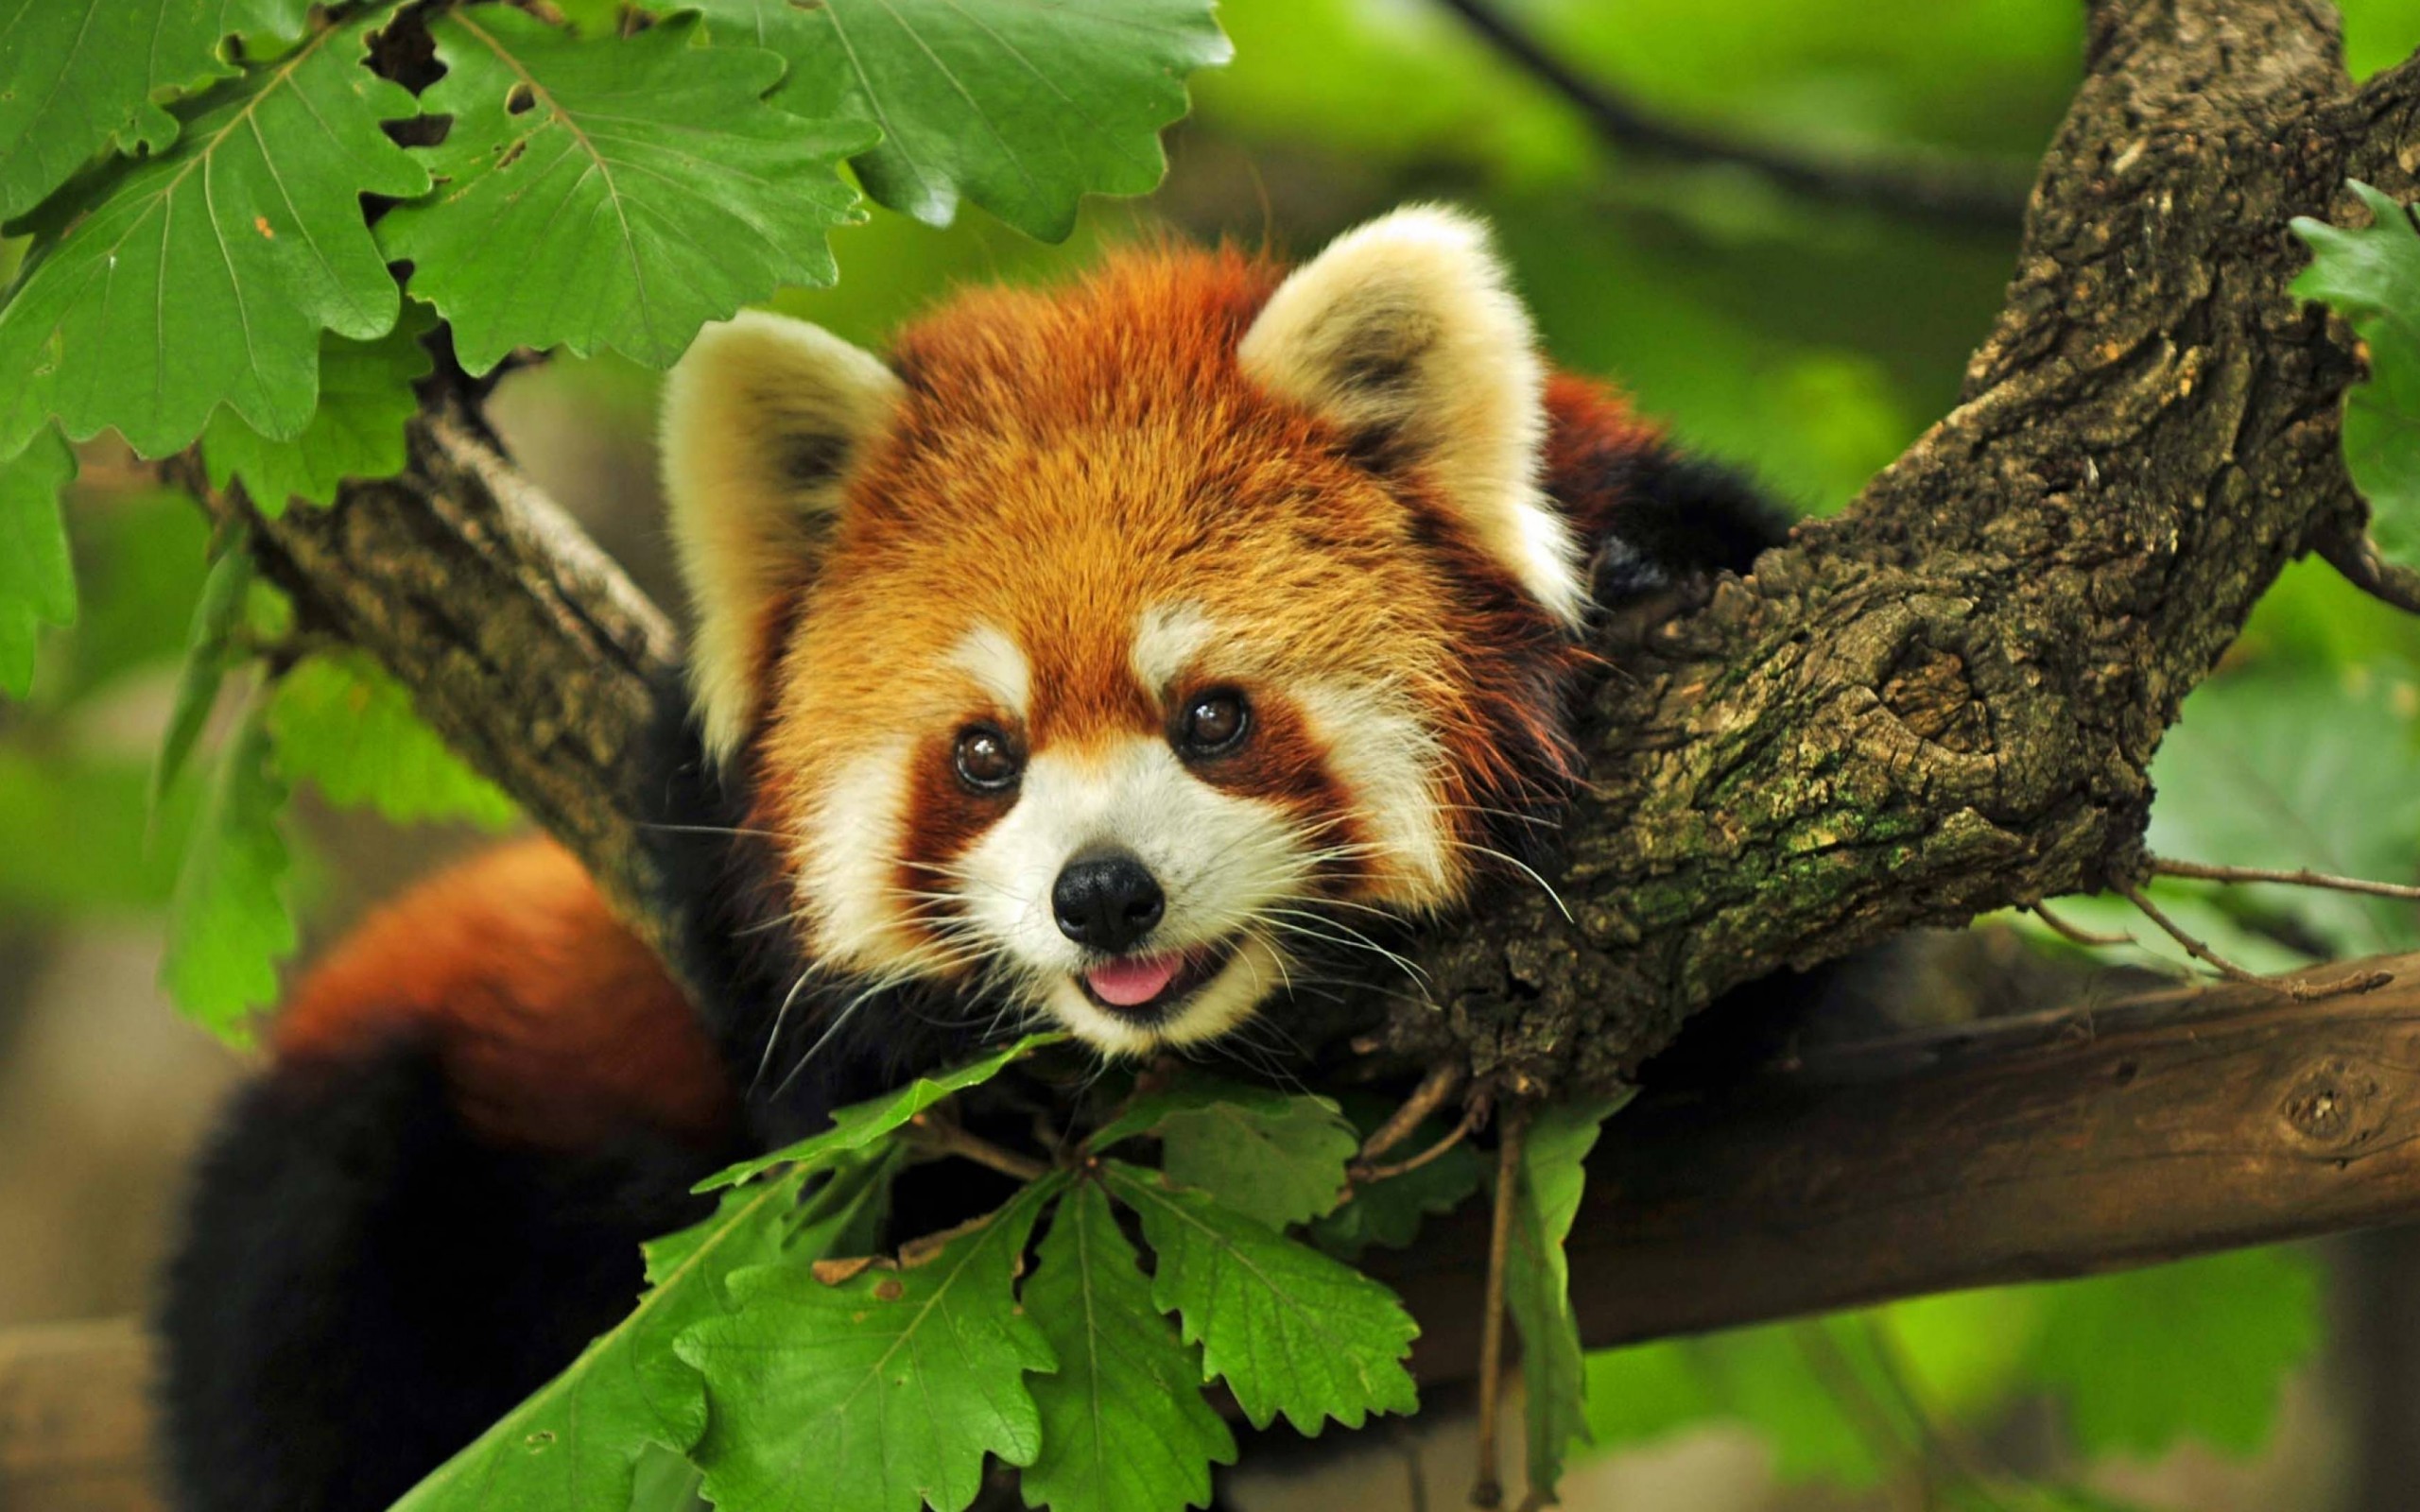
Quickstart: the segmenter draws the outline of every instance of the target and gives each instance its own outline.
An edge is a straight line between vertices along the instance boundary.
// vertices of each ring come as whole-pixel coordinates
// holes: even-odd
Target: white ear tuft
[[[879,359],[811,324],[770,314],[749,312],[704,329],[666,380],[661,431],[663,474],[676,542],[697,621],[689,671],[709,753],[719,762],[734,754],[756,713],[770,658],[769,615],[778,596],[804,583],[811,575],[861,444],[886,423],[904,393],[900,382]]]
[[[1241,341],[1237,359],[1252,377],[1426,470],[1475,540],[1553,615],[1577,625],[1586,605],[1577,546],[1560,511],[1537,486],[1547,424],[1543,397],[1545,371],[1529,317],[1510,288],[1481,222],[1444,208],[1414,205],[1349,231],[1285,280]]]

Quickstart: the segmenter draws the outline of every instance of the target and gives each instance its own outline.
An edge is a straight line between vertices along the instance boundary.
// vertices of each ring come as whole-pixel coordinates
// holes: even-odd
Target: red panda
[[[1591,607],[1689,573],[1747,568],[1774,517],[1736,476],[1685,458],[1608,388],[1550,371],[1479,224],[1418,207],[1357,228],[1293,271],[1235,251],[1135,250],[1065,291],[983,289],[956,297],[874,356],[803,322],[754,313],[706,330],[669,378],[662,436],[666,490],[694,613],[687,747],[666,751],[665,844],[684,867],[693,1006],[559,849],[535,841],[469,863],[376,918],[303,983],[277,1035],[278,1057],[206,1157],[165,1310],[169,1442],[183,1505],[194,1510],[381,1507],[562,1365],[636,1294],[635,1243],[689,1216],[686,1182],[736,1151],[817,1126],[830,1108],[1021,1024],[1052,1025],[1113,1057],[1211,1042],[1284,1005],[1293,974],[1355,940],[1368,917],[1415,920],[1459,906],[1549,830],[1579,774],[1571,726]]]

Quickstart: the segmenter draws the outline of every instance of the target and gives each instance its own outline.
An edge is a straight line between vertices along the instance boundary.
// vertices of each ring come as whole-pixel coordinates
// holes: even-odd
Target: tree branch
[[[1597,699],[1592,793],[1570,831],[1561,893],[1577,923],[1535,897],[1518,897],[1434,942],[1421,956],[1439,1012],[1394,1015],[1394,1046],[1424,1062],[1458,1050],[1512,1089],[1619,1080],[1712,995],[1779,967],[1834,956],[1915,924],[1959,925],[1979,912],[2137,879],[2151,788],[2144,773],[2163,731],[2281,567],[2321,525],[2360,512],[2338,454],[2338,398],[2355,370],[2348,342],[2286,287],[2303,257],[2285,228],[2293,214],[2326,214],[2348,170],[2393,174],[2412,89],[2387,83],[2355,95],[2342,68],[2332,16],[2307,0],[2130,0],[2095,9],[2085,79],[2043,166],[2005,309],[1970,365],[1962,400],[1838,518],[1803,524],[1789,545],[1619,660]]]
[[[457,401],[441,395],[408,424],[406,470],[395,478],[345,484],[334,508],[290,507],[274,519],[262,514],[237,487],[216,490],[189,455],[172,466],[179,482],[197,491],[215,519],[247,524],[262,571],[292,595],[303,624],[368,648],[412,692],[419,713],[453,746],[579,857],[624,913],[661,952],[678,934],[670,911],[680,905],[655,875],[655,852],[640,833],[642,760],[661,693],[678,674],[678,640],[665,616],[563,512],[504,457],[482,424]]]
[[[2355,963],[2393,978],[2375,992],[2304,1004],[2261,984],[2208,983],[1941,1031],[1841,1046],[1711,1080],[1651,1088],[1612,1120],[1590,1160],[1586,1194],[1567,1248],[1584,1341],[1604,1347],[1958,1288],[2068,1277],[2407,1219],[2420,1212],[2420,955]],[[1489,1204],[1476,1201],[1425,1230],[1410,1249],[1365,1255],[1364,1267],[1401,1291],[1424,1327],[1414,1364],[1425,1381],[1471,1378],[1479,1361],[1480,1288],[1490,1239]]]
[[[1659,117],[1612,89],[1579,73],[1488,0],[1441,0],[1487,43],[1582,112],[1600,137],[1615,146],[1685,164],[1731,163],[1746,166],[1787,188],[1818,199],[2001,232],[2017,228],[2025,207],[2025,183],[1986,166],[1950,162],[1830,162],[1740,141]]]

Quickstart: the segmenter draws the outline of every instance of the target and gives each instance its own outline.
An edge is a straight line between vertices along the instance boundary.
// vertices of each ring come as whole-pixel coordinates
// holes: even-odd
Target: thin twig
[[[1438,1108],[1461,1082],[1465,1070],[1460,1061],[1449,1060],[1435,1067],[1397,1109],[1365,1139],[1357,1155],[1357,1162],[1366,1165],[1405,1141],[1423,1120]]]
[[[2420,614],[2420,571],[2385,561],[2367,534],[2338,528],[2319,532],[2312,543],[2317,552],[2351,585],[2388,605],[2408,613]]]
[[[1469,1503],[1481,1509],[1501,1506],[1502,1489],[1498,1468],[1498,1434],[1503,1381],[1505,1291],[1512,1226],[1528,1112],[1525,1106],[1515,1103],[1499,1126],[1497,1177],[1485,1290],[1479,1372],[1477,1474]]]
[[[916,1144],[928,1153],[959,1156],[1021,1180],[1032,1181],[1049,1173],[1048,1163],[1018,1154],[974,1134],[953,1122],[937,1119],[926,1113],[911,1121]]]
[[[1441,0],[1500,52],[1581,110],[1600,136],[1614,145],[1685,163],[1736,163],[1751,167],[1781,185],[1818,198],[1994,230],[2014,230],[2021,222],[2026,196],[2024,183],[1989,167],[1910,162],[1825,162],[1736,140],[1658,117],[1598,81],[1583,77],[1487,0]]]
[[[2115,888],[2184,950],[2229,980],[2265,988],[2304,1002],[2371,990],[2393,980],[2393,973],[2381,971],[2356,971],[2335,981],[2315,983],[2264,977],[2219,954],[2212,948],[2179,926],[2145,896],[2139,888],[2121,884]]]
[[[1347,1172],[1357,1186],[1388,1179],[1418,1169],[1442,1157],[1468,1137],[1483,1119],[1485,1109],[1483,1101],[1474,1101],[1448,1133],[1417,1154],[1393,1164],[1372,1166],[1357,1161]]]
[[[2317,872],[2307,869],[2283,870],[2196,863],[2155,857],[2149,862],[2153,875],[2232,883],[2271,883],[2346,892],[2404,901],[2420,902],[2420,886],[2384,883]]]
[[[2137,943],[2134,936],[2125,932],[2103,933],[2087,930],[2066,919],[2037,901],[2028,906],[2028,910],[2055,933],[2074,943],[2094,947],[2130,945]]]

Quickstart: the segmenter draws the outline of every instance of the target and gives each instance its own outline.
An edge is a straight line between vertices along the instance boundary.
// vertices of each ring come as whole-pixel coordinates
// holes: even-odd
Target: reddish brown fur
[[[1233,351],[1284,269],[1228,251],[1129,253],[1072,291],[983,290],[964,296],[900,336],[895,359],[910,391],[902,415],[858,469],[820,579],[769,606],[777,688],[754,740],[758,823],[793,829],[814,782],[886,731],[913,730],[917,751],[899,886],[920,890],[1006,806],[965,794],[950,776],[952,734],[969,717],[998,718],[1023,744],[1084,748],[1123,732],[1156,733],[1204,682],[1144,690],[1127,663],[1135,614],[1150,606],[1190,601],[1250,638],[1249,656],[1273,687],[1342,670],[1408,680],[1455,758],[1451,804],[1528,813],[1558,795],[1575,765],[1563,724],[1580,650],[1451,524],[1416,471],[1381,478],[1365,470],[1371,448],[1244,378]],[[276,1035],[281,1054],[298,1061],[356,1055],[396,1034],[427,1035],[474,1122],[500,1138],[554,1148],[588,1143],[628,1119],[704,1141],[727,1126],[733,1098],[709,1042],[679,991],[562,850],[532,841],[501,849],[428,883],[368,922],[308,978]],[[1609,387],[1560,373],[1549,384],[1548,486],[1591,542],[1612,523],[1617,459],[1661,441]],[[1264,691],[1253,741],[1235,760],[1202,766],[1204,779],[1308,812],[1335,813],[1342,801],[1298,712]],[[1005,629],[1032,658],[1036,705],[1020,726],[947,662],[947,651],[975,621]],[[1456,816],[1465,839],[1484,830],[1476,814]]]
[[[988,710],[982,691],[948,664],[948,650],[977,622],[998,627],[1030,657],[1036,702],[1022,737],[1031,747],[1090,748],[1121,732],[1156,734],[1169,712],[1129,666],[1133,625],[1146,608],[1190,602],[1250,642],[1238,648],[1275,688],[1317,677],[1408,683],[1466,777],[1452,803],[1526,809],[1568,776],[1561,688],[1577,656],[1550,619],[1452,525],[1417,471],[1381,479],[1362,466],[1363,441],[1246,378],[1234,350],[1284,270],[1235,251],[1128,253],[1071,291],[976,291],[901,334],[894,359],[909,391],[901,412],[856,469],[824,569],[780,653],[755,767],[772,796],[763,815],[776,829],[798,826],[814,785],[797,775],[832,773],[886,731],[916,730],[923,763],[945,761],[943,734]],[[929,772],[915,779],[909,850],[939,860],[975,832],[956,786]],[[1649,438],[1608,395],[1559,383],[1557,419],[1586,424],[1592,443]]]
[[[720,1062],[700,1022],[648,948],[614,916],[579,863],[553,842],[529,839],[491,850],[429,880],[371,917],[308,975],[275,1030],[275,1048],[288,1063],[354,1059],[399,1039],[420,1037],[432,1046],[468,1122],[493,1139],[534,1147],[566,1149],[596,1145],[633,1124],[707,1144],[721,1139],[735,1107]]]

